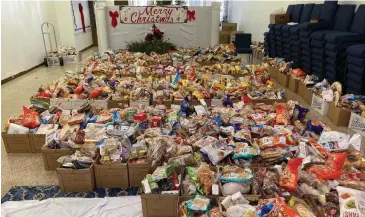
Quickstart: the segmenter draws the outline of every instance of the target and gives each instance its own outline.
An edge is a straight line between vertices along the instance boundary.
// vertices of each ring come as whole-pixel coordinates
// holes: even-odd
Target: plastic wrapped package
[[[290,159],[287,166],[284,170],[282,175],[280,178],[280,187],[281,187],[286,190],[291,191],[295,191],[296,189],[299,177],[299,168],[301,164],[303,159],[301,158],[296,158],[294,159]]]
[[[26,108],[28,107],[23,107],[23,126],[32,129],[37,127],[41,124],[40,120],[40,116],[38,112],[34,110],[30,109]]]
[[[238,173],[234,172],[226,173],[222,175],[219,179],[221,181],[225,183],[228,182],[248,182],[251,178],[252,180],[253,175],[251,170],[247,168],[245,168],[244,171]]]
[[[154,142],[148,147],[149,149],[147,155],[148,160],[153,163],[151,163],[152,168],[156,163],[160,161],[165,154],[166,152],[167,144],[163,137],[156,137],[158,138],[153,138],[152,142]]]
[[[339,196],[340,212],[340,217],[355,216],[364,216],[365,192],[344,187],[339,186],[336,188]]]
[[[249,182],[239,183],[233,182],[230,182],[223,184],[222,188],[222,192],[223,196],[233,195],[234,194],[238,192],[240,192],[243,194],[247,194],[251,191],[251,187]]]
[[[232,153],[232,150],[223,150],[213,147],[213,145],[209,145],[207,146],[206,146],[200,150],[203,153],[208,155],[209,159],[213,165],[215,165],[221,161],[230,154]]]

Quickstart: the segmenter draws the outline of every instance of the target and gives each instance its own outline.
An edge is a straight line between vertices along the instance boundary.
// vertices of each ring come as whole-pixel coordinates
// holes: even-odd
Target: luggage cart
[[[52,66],[63,66],[63,60],[62,56],[59,55],[58,50],[57,40],[56,38],[54,26],[50,23],[49,22],[45,22],[41,25],[41,29],[43,38],[45,53],[44,63],[47,67]],[[46,40],[46,35],[48,36],[49,46],[49,50],[48,52]],[[53,45],[52,38],[54,39],[55,46]],[[52,35],[53,37],[50,36]]]

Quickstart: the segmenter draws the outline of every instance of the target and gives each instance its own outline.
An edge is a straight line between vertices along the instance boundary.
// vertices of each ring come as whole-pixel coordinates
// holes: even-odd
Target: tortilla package
[[[365,192],[348,188],[340,186],[336,187],[339,196],[340,212],[340,217],[361,217],[365,216]]]

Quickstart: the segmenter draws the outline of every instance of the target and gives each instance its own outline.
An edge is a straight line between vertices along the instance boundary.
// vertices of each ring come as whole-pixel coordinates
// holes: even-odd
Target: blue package
[[[119,114],[118,110],[115,110],[112,115],[112,122],[115,123],[119,123],[121,120],[120,114]]]
[[[230,96],[228,93],[223,101],[223,106],[226,107],[232,107],[233,109],[233,104],[230,98]]]
[[[219,127],[221,127],[223,125],[222,120],[220,115],[217,115],[215,119],[216,119],[216,122]]]

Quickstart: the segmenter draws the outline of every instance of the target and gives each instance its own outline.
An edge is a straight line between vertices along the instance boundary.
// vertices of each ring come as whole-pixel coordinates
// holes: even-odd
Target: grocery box
[[[230,34],[230,43],[231,43],[235,42],[235,38],[236,34],[245,33],[242,31],[231,31]]]
[[[289,14],[283,13],[281,14],[270,14],[270,24],[286,24],[290,22],[290,18]]]
[[[303,83],[299,82],[298,87],[298,93],[304,100],[306,102],[311,105],[312,101],[313,92],[308,89]]]
[[[71,149],[50,149],[46,146],[43,146],[41,149],[45,170],[56,170],[60,165],[57,160],[61,157],[73,154],[74,150],[70,148]]]
[[[278,81],[280,72],[279,68],[274,66],[270,66],[269,69],[270,67],[270,73],[271,77]]]
[[[130,163],[130,160],[128,163],[128,167],[129,185],[131,187],[140,187],[142,186],[141,181],[145,178],[148,173],[149,175],[150,168],[150,164],[146,163],[140,164]]]
[[[60,188],[62,192],[90,192],[94,190],[95,188],[95,180],[94,167],[92,164],[91,167],[83,169],[59,168],[56,169]]]
[[[289,76],[288,88],[293,92],[295,93],[299,93],[298,92],[299,81],[292,76]]]
[[[105,164],[103,165],[96,163],[94,165],[95,174],[96,186],[98,188],[125,188],[129,187],[128,167],[128,163],[109,164]]]
[[[228,31],[220,31],[219,34],[219,44],[229,44],[230,40],[230,32]]]
[[[172,100],[165,100],[161,103],[164,103],[162,104],[166,106],[166,108],[169,108],[167,109],[171,108],[172,102]],[[152,105],[156,106],[159,102],[154,100],[152,104]]]
[[[46,59],[47,61],[47,65],[48,67],[59,66],[61,65],[60,57],[48,57]]]
[[[139,100],[130,100],[129,103],[130,107],[139,107],[141,105],[146,107],[150,106],[150,100],[148,99],[143,99]]]
[[[90,100],[84,99],[73,99],[55,98],[51,98],[50,101],[50,106],[56,106],[63,110],[72,110],[79,109],[83,104],[88,103],[92,106],[97,108],[100,109],[107,109],[108,107],[108,102],[110,97],[106,98],[108,99],[88,99]]]
[[[29,134],[29,139],[31,146],[32,152],[35,153],[40,153],[42,149],[42,148],[46,143],[46,135],[44,134]]]
[[[178,197],[177,206],[177,211],[176,216],[183,216],[179,214],[180,210],[180,205],[184,202],[190,200],[194,198],[194,196],[180,196]],[[218,201],[217,199],[219,198],[215,197],[214,197],[203,195],[205,197],[209,199],[210,199],[211,203],[211,206],[215,206],[218,205]]]
[[[2,132],[2,139],[7,153],[33,153],[29,137],[29,134],[8,134],[4,132]]]
[[[63,61],[65,65],[68,64],[78,63],[78,55],[64,55],[63,56],[62,55]]]
[[[114,108],[121,108],[128,107],[129,105],[129,100],[109,100],[108,103],[108,107],[109,109]]]
[[[237,23],[229,23],[223,22],[222,25],[222,31],[229,31],[227,32],[237,31]]]
[[[342,126],[347,127],[349,124],[350,119],[351,115],[351,110],[344,108],[337,107],[332,101],[329,105],[327,117],[332,121],[332,123],[338,126]]]
[[[141,198],[143,217],[177,217],[177,206],[179,195],[159,194],[143,194],[142,193]]]
[[[278,80],[277,78],[278,83],[284,87],[288,87],[289,81],[289,75],[279,72],[278,75]]]
[[[328,112],[329,104],[328,102],[314,94],[313,94],[311,106],[313,109],[322,115],[326,116]]]
[[[360,134],[364,137],[365,137],[365,118],[357,114],[352,112],[350,118],[348,127],[354,131]]]

